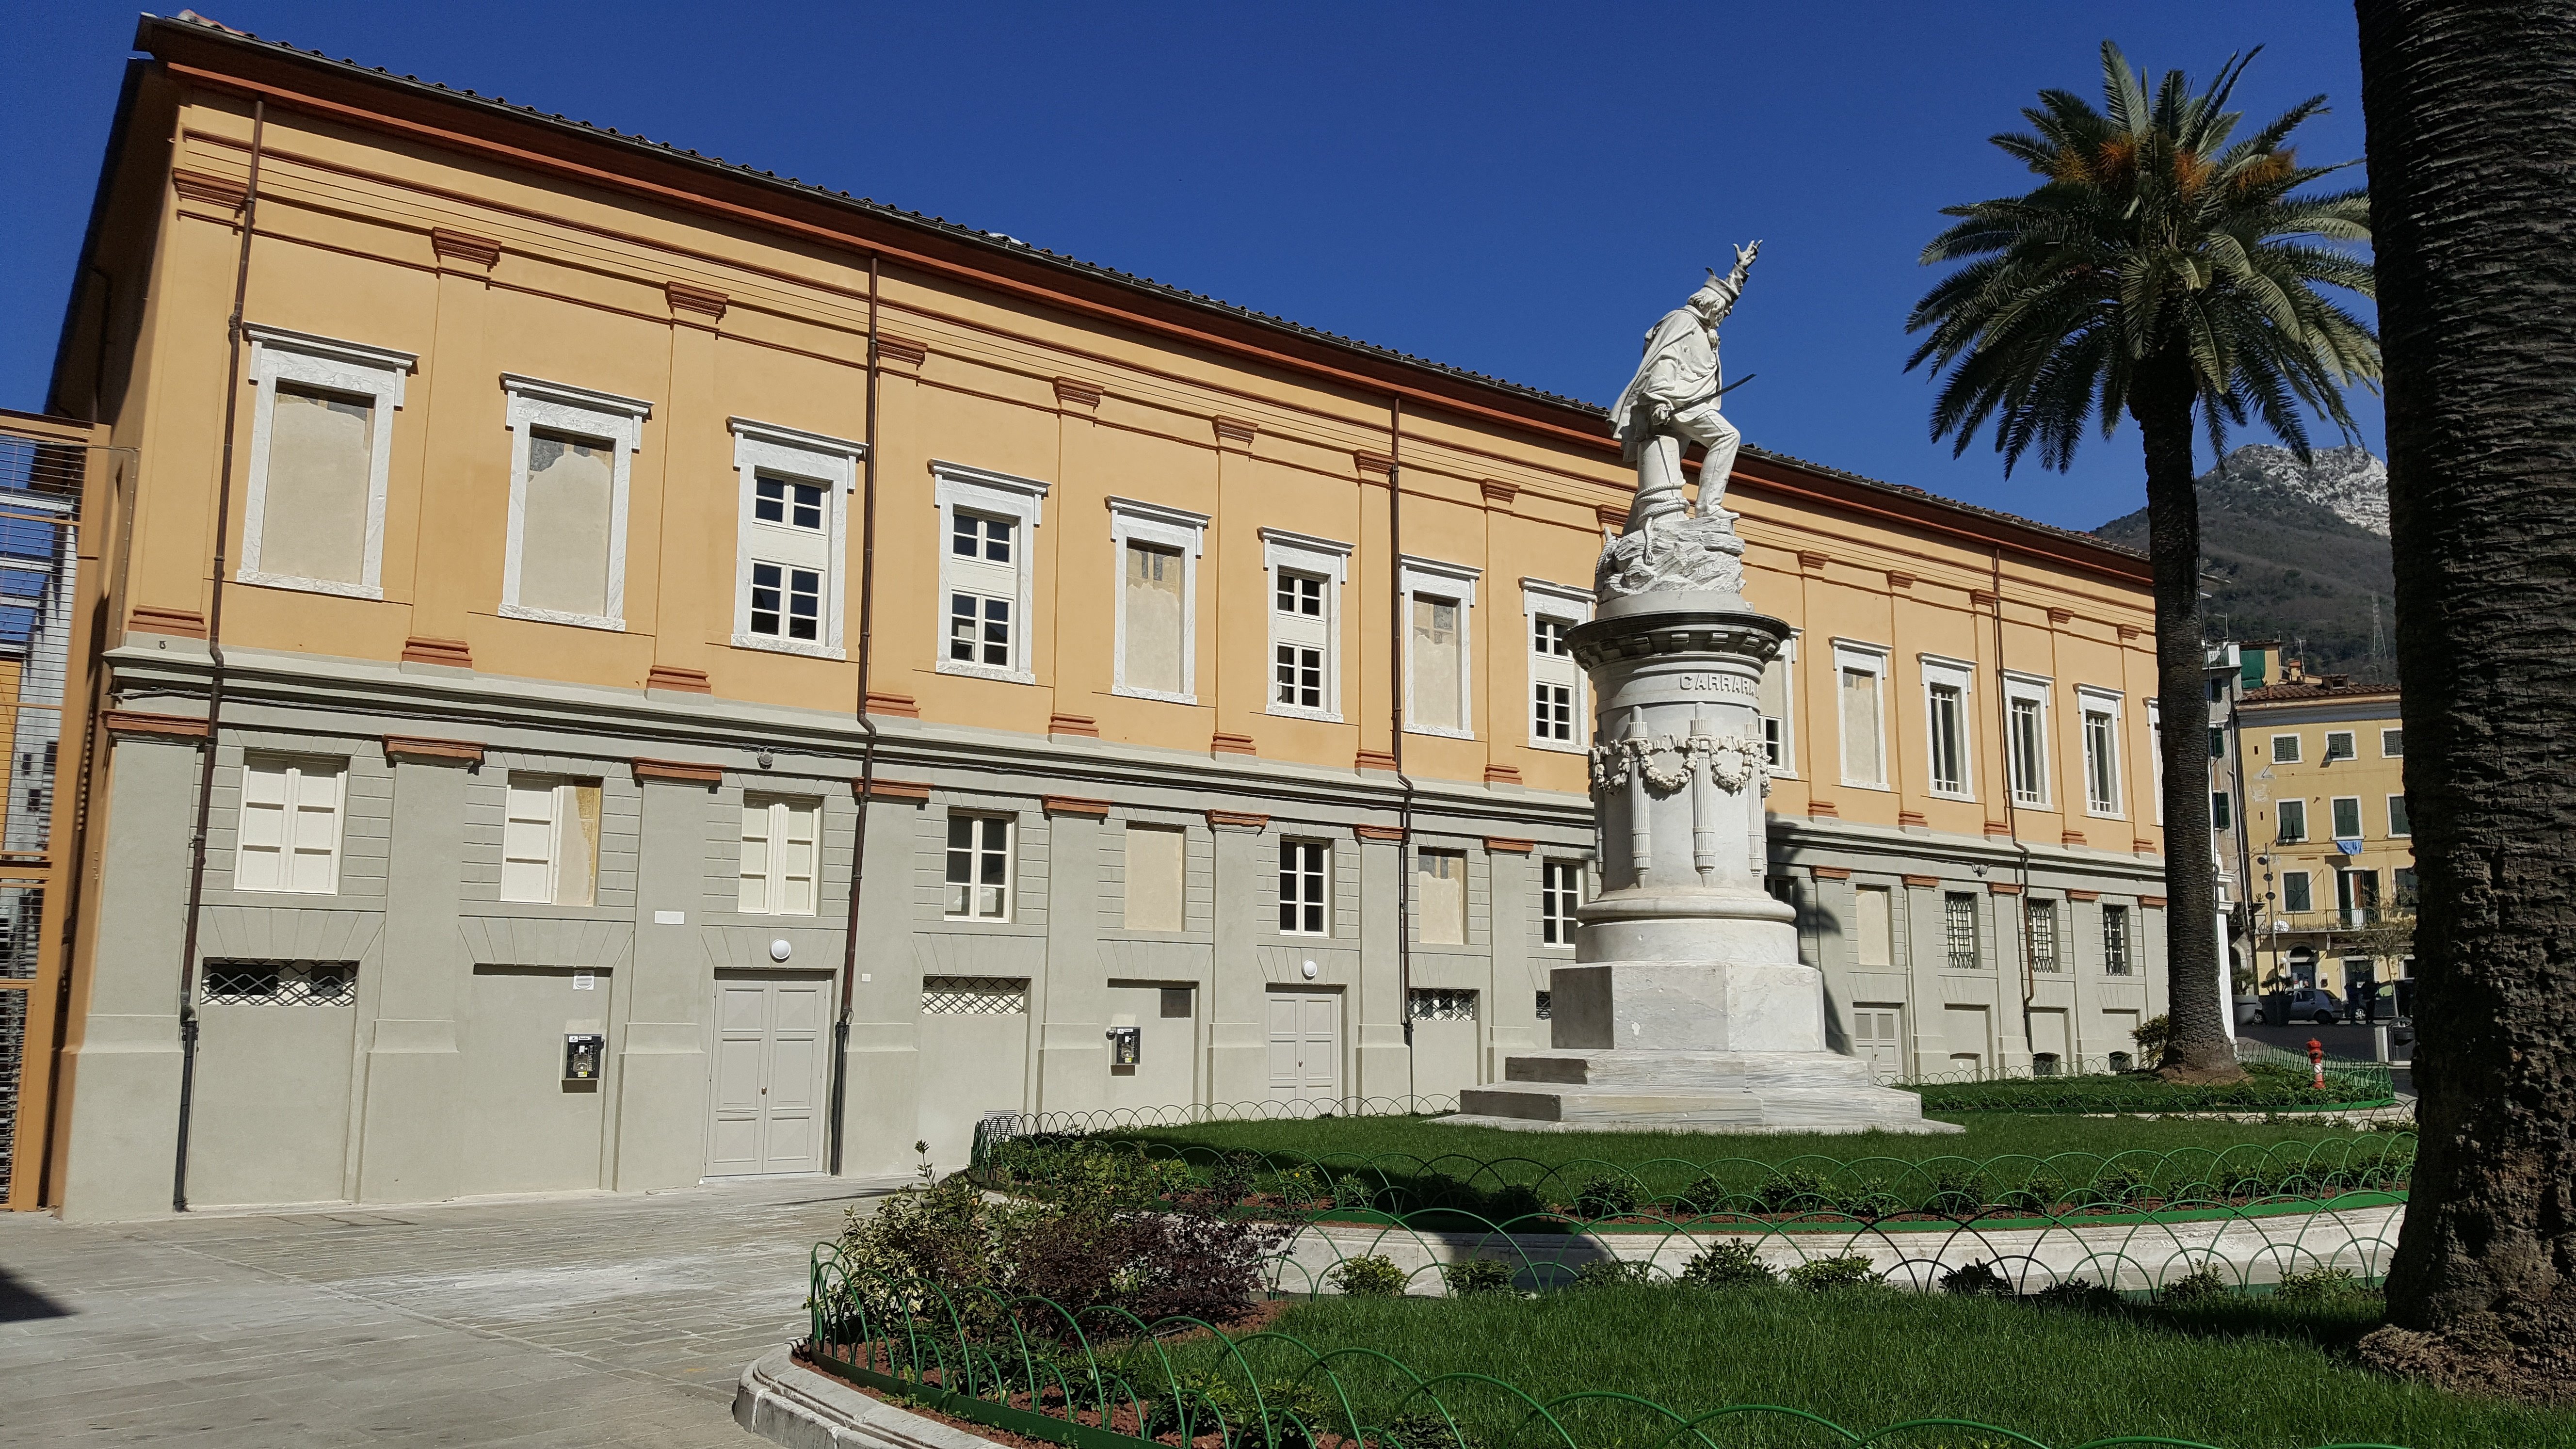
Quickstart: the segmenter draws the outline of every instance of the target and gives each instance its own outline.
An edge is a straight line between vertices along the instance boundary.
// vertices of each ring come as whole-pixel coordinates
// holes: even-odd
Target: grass
[[[1737,1403],[1774,1404],[1820,1415],[1862,1435],[1911,1418],[1958,1418],[2004,1427],[2059,1447],[2115,1435],[2161,1435],[2229,1449],[2305,1449],[2328,1444],[2379,1444],[2421,1449],[2576,1446],[2576,1414],[2478,1401],[2383,1378],[2352,1365],[2349,1346],[2381,1317],[2376,1294],[2306,1305],[2236,1297],[2195,1309],[2132,1306],[2092,1312],[2009,1301],[1860,1288],[1812,1295],[1779,1288],[1719,1291],[1666,1286],[1599,1288],[1534,1298],[1322,1299],[1293,1306],[1272,1327],[1322,1351],[1371,1348],[1424,1373],[1493,1374],[1544,1401],[1568,1393],[1606,1390],[1646,1397],[1689,1416]],[[1453,1380],[1442,1397],[1481,1449],[1539,1449],[1544,1432],[1515,1431],[1524,1414],[1496,1392]],[[1609,1399],[1563,1410],[1582,1449],[1651,1445],[1664,1433],[1654,1415]],[[1725,1449],[1772,1445],[1824,1449],[1849,1442],[1814,1426],[1763,1415],[1719,1421],[1710,1437]],[[1363,1357],[1334,1360],[1365,1414],[1392,1415],[1399,1385]],[[1874,1441],[1896,1449],[2015,1444],[1966,1430],[1937,1428]],[[1275,1344],[1246,1350],[1262,1380],[1293,1377],[1304,1356]]]
[[[2371,1136],[2327,1122],[2241,1123],[2219,1120],[2115,1118],[1969,1113],[1946,1118],[1966,1126],[1962,1134],[1933,1136],[1874,1132],[1865,1134],[1527,1133],[1480,1127],[1444,1126],[1422,1117],[1364,1117],[1236,1122],[1130,1129],[1104,1137],[1190,1149],[1302,1154],[1334,1164],[1363,1163],[1374,1157],[1409,1157],[1464,1178],[1467,1164],[1518,1159],[1549,1167],[1589,1160],[1630,1168],[1661,1159],[1705,1164],[1725,1157],[1777,1164],[1812,1155],[1847,1161],[1871,1157],[1917,1162],[1937,1157],[1985,1158],[2086,1153],[2106,1157],[2123,1151],[2225,1150],[2236,1147],[2319,1142],[2370,1142]],[[1445,1157],[1461,1159],[1444,1169],[1436,1160]]]

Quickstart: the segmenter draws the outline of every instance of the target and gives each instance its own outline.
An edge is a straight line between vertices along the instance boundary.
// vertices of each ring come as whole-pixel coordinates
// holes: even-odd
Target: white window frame
[[[2272,763],[2303,763],[2304,750],[2300,734],[2296,732],[2272,734],[2269,745]],[[2280,752],[2280,743],[2284,738],[2293,741],[2290,755],[2285,761]]]
[[[2325,735],[2325,748],[2320,764],[2330,764],[2338,760],[2358,760],[2358,730],[2328,730]],[[2336,753],[2336,742],[2339,736],[2343,740],[2345,748],[2343,753]]]
[[[2075,687],[2084,777],[2084,798],[2086,814],[2093,818],[2125,819],[2126,773],[2122,756],[2124,737],[2122,714],[2123,697],[2120,693],[2094,686],[2080,685]],[[2089,720],[2097,713],[2107,715],[2110,723],[2107,760],[2112,798],[2106,806],[2095,798],[2092,739]]]
[[[1973,802],[1975,795],[1974,663],[1930,654],[1919,655],[1926,728],[1926,793],[1940,798]],[[1936,751],[1938,731],[1932,692],[1937,685],[1956,689],[1958,700],[1958,747],[1959,781],[1955,788],[1941,787]]]
[[[1886,647],[1837,637],[1833,641],[1833,693],[1836,703],[1837,729],[1835,737],[1837,757],[1846,755],[1847,725],[1843,718],[1844,694],[1841,678],[1846,671],[1866,672],[1873,678],[1877,702],[1877,777],[1871,780],[1853,776],[1848,758],[1838,758],[1841,782],[1846,787],[1890,791],[1889,776],[1887,674],[1891,655]]]
[[[2362,809],[2362,799],[2357,795],[2328,798],[2330,839],[2336,841],[2366,839],[2366,823]],[[2348,835],[2340,831],[2337,806],[2350,803],[2354,831]]]
[[[2385,758],[2403,758],[2403,726],[2399,727],[2384,727],[2379,730],[2380,740],[2380,757]],[[2392,738],[2396,742],[2397,748],[2391,749]]]
[[[1310,939],[1331,937],[1334,928],[1335,850],[1333,841],[1302,837],[1288,837],[1280,841],[1282,855],[1290,848],[1320,851],[1321,871],[1309,871],[1301,859],[1296,872],[1302,878],[1310,876],[1320,881],[1322,889],[1321,902],[1308,902],[1300,896],[1294,903],[1301,914],[1309,906],[1319,906],[1322,929],[1314,931],[1279,927],[1278,934]],[[1280,903],[1285,908],[1289,903],[1283,899]],[[1290,873],[1283,867],[1280,874]]]
[[[734,416],[727,421],[735,441],[733,465],[739,476],[733,646],[836,660],[845,659],[845,581],[847,550],[847,501],[857,488],[865,444]],[[751,633],[750,618],[757,473],[764,468],[785,476],[822,482],[826,488],[826,561],[820,640],[808,641]]]
[[[1579,911],[1586,897],[1589,885],[1588,872],[1585,862],[1573,859],[1550,858],[1541,860],[1540,891],[1540,949],[1551,951],[1572,951],[1575,947],[1574,937],[1579,925]],[[1548,909],[1551,897],[1566,899],[1570,908],[1561,916],[1552,916]],[[1550,873],[1562,873],[1560,878],[1571,882],[1565,890],[1551,887],[1548,883]],[[1561,940],[1547,940],[1549,926],[1562,921]]]
[[[1343,723],[1340,662],[1342,625],[1340,600],[1354,546],[1270,527],[1259,530],[1264,548],[1265,592],[1264,611],[1269,624],[1263,673],[1267,714]],[[1283,703],[1276,699],[1274,666],[1277,650],[1283,641],[1278,626],[1280,615],[1276,603],[1281,571],[1318,577],[1324,581],[1322,632],[1324,643],[1324,703],[1321,709]]]
[[[2305,797],[2284,799],[2274,802],[2275,844],[2312,844],[2315,838],[2308,831],[2307,806],[2309,802]],[[2295,806],[2301,820],[2301,833],[2296,837],[2289,837],[2281,833],[2280,822],[2281,811]]]
[[[1588,680],[1571,656],[1541,656],[1535,647],[1538,620],[1550,619],[1569,629],[1593,620],[1596,600],[1592,591],[1524,576],[1520,581],[1524,606],[1524,639],[1528,642],[1529,680],[1525,716],[1530,747],[1578,754],[1588,750],[1590,741]],[[1544,739],[1538,734],[1536,717],[1536,688],[1541,684],[1571,686],[1573,733],[1569,740]]]
[[[237,786],[233,883],[235,890],[263,894],[338,895],[347,820],[347,785],[350,762],[346,757],[251,751],[244,756]],[[241,883],[242,819],[247,813],[248,778],[255,763],[281,764],[289,773],[281,878],[291,880],[295,833],[296,786],[314,766],[327,766],[335,784],[332,805],[332,838],[329,853],[331,887],[323,891],[302,891],[290,885],[246,886]]]
[[[651,402],[505,373],[500,378],[507,398],[505,425],[513,435],[501,616],[622,632],[632,456],[640,450],[642,424],[652,415]],[[538,427],[611,440],[613,458],[604,613],[596,616],[525,606],[517,602],[526,541],[524,517],[532,430]]]
[[[416,354],[245,323],[242,331],[252,345],[251,382],[255,389],[238,583],[382,600],[381,574],[394,412],[403,407],[406,375],[416,370]],[[282,381],[371,398],[373,417],[361,581],[354,583],[264,572],[260,566],[276,386]]]
[[[2310,913],[2316,910],[2312,872],[2305,870],[2284,870],[2281,875],[2280,913],[2285,915]],[[2307,898],[2305,904],[2297,906],[2290,905],[2289,881],[2294,878],[2300,882],[2302,892]]]
[[[1198,569],[1210,516],[1173,507],[1114,496],[1106,500],[1111,516],[1115,590],[1112,694],[1182,704],[1197,704],[1195,692],[1195,624]],[[1180,689],[1174,693],[1131,685],[1126,679],[1127,643],[1127,551],[1131,542],[1178,550],[1183,563],[1179,649]]]
[[[740,905],[740,882],[751,878],[744,870],[737,854],[737,890],[736,905],[737,913],[781,917],[819,917],[823,897],[825,840],[824,814],[821,802],[813,797],[774,794],[764,791],[748,791],[743,802],[743,812],[759,809],[767,812],[766,868],[759,878],[764,884],[765,905],[756,911]],[[788,875],[779,865],[783,821],[797,812],[810,816],[812,831],[812,866],[808,882],[810,909],[803,911],[780,909],[780,901]]]
[[[1771,778],[1796,778],[1798,774],[1795,725],[1798,697],[1797,647],[1800,638],[1794,633],[1782,643],[1776,658],[1765,666],[1765,674],[1775,666],[1781,671],[1781,714],[1777,717],[1780,725],[1780,763],[1768,767]],[[1755,704],[1757,734],[1763,730],[1762,722],[1770,718],[1760,712],[1760,685],[1758,680]]]
[[[1043,501],[1051,489],[1049,483],[935,459],[928,465],[934,476],[933,501],[938,513],[939,594],[933,611],[935,672],[1033,685],[1035,535],[1042,522]],[[952,592],[952,540],[958,509],[1018,522],[1012,562],[1016,580],[1010,666],[1004,667],[949,658],[949,598]]]
[[[948,881],[946,871],[948,853],[955,848],[943,842],[941,848],[942,870],[942,916],[945,921],[1008,924],[1016,919],[1018,819],[1015,815],[969,810],[952,811],[947,818],[952,832],[954,823],[960,820],[971,820],[979,823],[999,821],[1003,827],[1001,854],[1003,862],[1003,879],[1001,883],[1001,912],[998,916],[975,914],[973,891],[984,888],[974,877],[977,873],[970,868],[966,914],[950,913],[945,894],[957,883]],[[970,867],[981,858],[984,848],[980,841],[969,848]]]
[[[595,850],[589,864],[590,900],[562,901],[566,812],[573,800],[573,792],[585,786],[597,794],[602,790],[599,780],[541,771],[507,771],[503,777],[503,823],[500,877],[496,894],[502,902],[588,906],[596,903],[598,866]],[[542,858],[510,855],[510,826],[527,817],[516,815],[513,795],[543,793],[548,805],[544,821],[546,846]],[[509,893],[510,866],[513,860],[542,860],[544,879],[540,895],[514,895]]]
[[[2006,738],[2007,778],[2004,785],[2016,806],[2047,810],[2053,803],[2053,681],[2049,678],[2004,670],[2005,715],[2003,722]],[[2016,740],[2013,730],[2013,705],[2019,701],[2037,705],[2038,725],[2035,738],[2040,757],[2033,763],[2034,789],[2026,795],[2014,775],[2012,753]]]
[[[1474,636],[1472,622],[1479,568],[1408,555],[1401,558],[1400,592],[1404,600],[1403,636],[1405,641],[1405,732],[1459,739],[1475,739]],[[1416,706],[1416,674],[1411,623],[1416,596],[1454,600],[1459,610],[1459,717],[1464,727],[1456,728],[1420,723]]]

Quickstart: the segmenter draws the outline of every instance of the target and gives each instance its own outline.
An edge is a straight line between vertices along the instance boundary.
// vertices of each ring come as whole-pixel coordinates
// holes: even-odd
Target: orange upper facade
[[[75,294],[52,407],[105,421],[142,459],[130,540],[111,615],[133,631],[202,635],[211,604],[228,410],[232,453],[223,646],[444,666],[575,687],[676,690],[848,719],[865,689],[877,714],[1349,770],[1383,765],[1398,741],[1411,776],[1575,794],[1586,789],[1579,682],[1569,739],[1546,738],[1547,620],[1579,620],[1605,527],[1624,515],[1631,483],[1597,410],[1317,334],[994,239],[601,132],[178,22],[147,22],[151,51],[93,232],[95,277]],[[1774,812],[2129,853],[2155,850],[2153,632],[2145,561],[2092,540],[1747,449],[1729,496],[1749,545],[1747,598],[1800,631],[1765,705],[1783,734]],[[248,213],[240,386],[228,399],[228,326]]]

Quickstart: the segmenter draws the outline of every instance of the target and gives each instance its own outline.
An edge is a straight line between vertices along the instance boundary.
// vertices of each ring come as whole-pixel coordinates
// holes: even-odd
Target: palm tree
[[[2363,0],[2359,7],[2364,110],[2389,362],[2387,426],[2399,663],[2418,882],[2419,1160],[2387,1287],[2391,1324],[2363,1340],[2365,1356],[2385,1367],[2483,1391],[2576,1401],[2576,1089],[2576,776],[2568,734],[2576,709],[2576,339],[2576,211],[2565,159],[2576,150],[2576,5]]]
[[[2232,58],[2204,91],[2173,70],[2150,95],[2146,78],[2107,40],[2102,47],[2105,111],[2069,91],[2048,89],[2024,114],[2034,131],[1994,136],[1993,144],[2045,179],[2028,193],[1944,209],[1959,220],[1925,247],[1924,264],[1962,263],[1917,303],[1907,329],[1929,335],[1907,364],[1945,373],[1932,413],[1933,437],[1956,436],[1955,456],[1989,423],[2008,472],[2034,446],[2041,466],[2066,470],[2095,415],[2106,438],[2126,413],[2143,439],[2156,612],[2167,875],[2170,1032],[2159,1066],[2168,1077],[2221,1081],[2241,1074],[2227,1043],[2211,849],[2193,437],[2196,423],[2222,453],[2227,428],[2256,419],[2305,458],[2309,446],[2303,406],[2354,437],[2341,389],[2377,379],[2378,347],[2369,327],[2318,289],[2372,294],[2370,264],[2333,244],[2367,241],[2367,197],[2357,190],[2301,197],[2291,193],[2341,168],[2302,166],[2287,140],[2325,101],[2315,96],[2240,141],[2228,99],[2251,56]]]

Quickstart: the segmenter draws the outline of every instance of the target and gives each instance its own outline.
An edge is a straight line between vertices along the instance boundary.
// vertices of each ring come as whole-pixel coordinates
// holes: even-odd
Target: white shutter
[[[513,776],[507,790],[507,815],[504,828],[500,899],[505,901],[542,902],[551,901],[557,791],[550,778]]]
[[[336,893],[344,765],[337,761],[317,759],[253,759],[245,761],[235,873],[235,888],[327,894]]]
[[[309,762],[295,770],[295,797],[292,856],[292,890],[327,894],[336,892],[342,770]]]
[[[237,890],[287,890],[284,878],[284,852],[287,836],[287,808],[293,768],[282,761],[249,761],[244,767],[235,874]]]
[[[776,823],[772,838],[777,842],[772,854],[773,877],[771,895],[776,913],[810,915],[815,913],[816,807],[779,803],[772,806]]]
[[[742,811],[742,857],[740,871],[738,910],[747,913],[767,913],[770,909],[770,847],[771,811],[767,805],[746,803]]]

